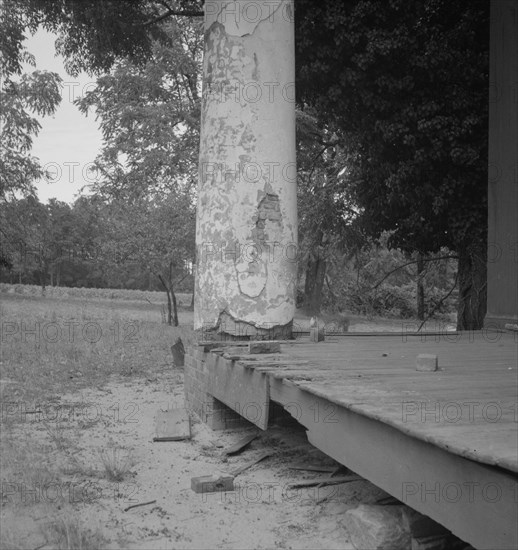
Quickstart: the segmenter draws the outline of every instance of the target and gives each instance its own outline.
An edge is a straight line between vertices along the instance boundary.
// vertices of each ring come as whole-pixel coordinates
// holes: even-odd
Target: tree
[[[137,65],[129,60],[117,61],[109,74],[99,77],[96,83],[96,87],[76,102],[85,115],[93,109],[103,134],[103,149],[96,161],[99,176],[93,190],[105,196],[133,198],[168,192],[177,187],[192,188],[197,170],[200,110],[199,85],[199,65],[202,48],[201,40],[202,34],[198,24],[183,20],[164,23],[170,38],[170,44],[165,46],[157,42],[153,43],[150,57],[146,63]]]
[[[158,198],[145,200],[141,199],[132,203],[125,201],[112,201],[107,206],[109,214],[109,221],[104,233],[102,253],[105,258],[115,259],[127,271],[132,264],[136,264],[150,271],[159,281],[167,296],[168,314],[168,324],[178,326],[178,317],[176,295],[177,285],[192,274],[192,265],[194,261],[194,231],[195,217],[193,200],[189,193],[176,190]]]
[[[347,162],[347,153],[336,134],[318,120],[318,115],[313,108],[306,108],[297,112],[297,141],[299,240],[300,253],[299,272],[303,270],[304,286],[304,297],[302,305],[308,314],[315,315],[320,313],[327,270],[338,250],[345,248],[353,249],[363,242],[362,236],[356,231],[353,223],[358,213],[351,207],[351,200],[343,183],[345,171],[343,167]]]
[[[132,264],[151,271],[157,278],[167,297],[169,324],[179,325],[175,292],[178,284],[189,276],[194,257],[194,213],[193,190],[198,157],[200,108],[199,87],[199,65],[202,48],[202,33],[199,25],[188,20],[176,20],[165,23],[169,44],[165,46],[156,41],[152,44],[150,60],[139,65],[128,59],[117,61],[110,73],[97,78],[96,87],[77,102],[83,112],[95,111],[103,133],[103,148],[96,161],[100,176],[92,190],[106,201],[110,220],[105,232],[101,249],[107,265],[115,263],[127,271]]]
[[[392,230],[392,244],[408,251],[435,252],[445,246],[459,254],[459,282],[458,329],[481,328],[485,310],[485,268],[486,246],[488,38],[488,1],[432,0],[417,2],[366,0],[327,0],[318,3],[302,0],[297,5],[298,25],[297,29],[299,102],[314,106],[320,117],[339,132],[350,148],[354,148],[350,189],[362,213],[359,220],[366,231],[375,237],[385,230]]]
[[[297,86],[299,103],[313,106],[326,127],[343,140],[350,152],[348,187],[360,210],[359,220],[364,230],[374,236],[387,229],[393,233],[392,244],[411,252],[434,252],[445,246],[459,254],[459,329],[480,327],[485,308],[487,97],[488,1],[436,0],[408,3],[403,0],[324,0],[318,3],[307,0],[297,0]],[[199,14],[199,2],[94,1],[53,3],[42,0],[20,0],[30,25],[42,20],[44,27],[59,33],[58,47],[68,60],[70,70],[106,71],[118,60],[128,57],[141,64],[150,54],[155,40],[167,45],[167,36],[160,24],[177,13]]]
[[[45,294],[50,267],[56,259],[56,245],[52,229],[51,213],[49,207],[43,204],[35,197],[31,195],[25,198],[17,200],[4,201],[0,210],[3,228],[2,228],[4,253],[18,269],[21,277],[22,272],[33,269],[38,275],[39,282],[43,296]]]
[[[44,172],[38,160],[30,155],[33,137],[37,135],[41,126],[36,116],[47,116],[54,113],[61,100],[60,88],[61,78],[55,73],[44,71],[34,71],[30,73],[23,73],[22,62],[34,66],[34,59],[24,47],[25,31],[23,12],[20,5],[14,2],[0,12],[0,53],[2,57],[0,68],[0,198],[5,199],[7,195],[20,194],[25,196],[34,192],[33,182],[43,176]],[[35,31],[35,24],[30,24],[29,30]]]

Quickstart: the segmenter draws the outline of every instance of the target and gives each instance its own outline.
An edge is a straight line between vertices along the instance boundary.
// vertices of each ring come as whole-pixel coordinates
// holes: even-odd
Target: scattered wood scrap
[[[182,340],[178,337],[175,342],[175,344],[171,346],[172,356],[173,354],[173,366],[180,367],[184,366],[185,350]]]
[[[272,453],[268,451],[266,451],[262,453],[257,457],[251,461],[244,465],[238,468],[231,473],[231,475],[235,477],[239,475],[248,469],[253,466],[272,455]]]
[[[174,409],[166,411],[158,411],[156,417],[156,435],[153,439],[154,442],[177,441],[189,439],[191,438],[191,427],[189,413],[184,409]]]
[[[139,503],[132,505],[131,505],[124,509],[124,512],[126,512],[134,508],[140,507],[153,504],[157,502],[156,500],[152,500],[147,502]]]
[[[351,476],[332,477],[322,478],[318,478],[311,480],[305,480],[289,484],[288,487],[290,489],[294,489],[308,487],[318,486],[320,487],[345,483],[362,480],[364,479],[361,476]]]
[[[335,468],[331,474],[331,477],[334,477],[344,469],[347,471],[342,465],[340,465],[336,468]],[[326,500],[330,496],[328,495],[324,495],[324,496],[318,499],[316,503],[320,503]],[[322,482],[318,485],[317,486],[317,490],[324,486],[323,482]]]
[[[227,456],[229,456],[237,454],[246,448],[253,440],[257,438],[259,434],[257,433],[250,434],[246,436],[227,449],[224,453]]]
[[[294,470],[300,470],[318,472],[330,473],[335,471],[335,467],[317,465],[315,464],[308,464],[301,463],[297,464],[294,464],[288,467]]]
[[[401,501],[389,495],[390,496],[383,497],[376,500],[374,504],[385,505],[401,505],[402,503]]]

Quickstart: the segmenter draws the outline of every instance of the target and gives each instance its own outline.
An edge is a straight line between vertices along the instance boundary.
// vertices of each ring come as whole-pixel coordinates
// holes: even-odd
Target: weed
[[[82,527],[77,519],[73,518],[61,518],[46,525],[46,534],[48,544],[55,545],[58,550],[100,550],[106,547],[107,542],[103,535],[98,531],[93,531]]]
[[[2,533],[0,535],[0,550],[26,550],[26,546],[24,542],[20,541],[18,536],[15,535],[9,530],[5,532],[2,529]]]
[[[99,452],[106,476],[109,481],[118,482],[122,481],[131,474],[131,470],[136,464],[135,458],[129,453],[121,448],[113,447],[108,449],[104,449]]]

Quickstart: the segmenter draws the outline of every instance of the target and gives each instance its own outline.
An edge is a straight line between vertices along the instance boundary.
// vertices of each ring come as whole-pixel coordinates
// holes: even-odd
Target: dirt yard
[[[183,406],[183,391],[180,373],[171,370],[161,372],[152,379],[114,380],[101,390],[87,390],[61,397],[62,422],[52,421],[59,406],[58,402],[39,415],[28,414],[25,422],[10,426],[9,438],[20,444],[19,451],[34,445],[48,450],[29,478],[10,486],[3,482],[2,533],[5,548],[53,548],[68,547],[59,539],[66,527],[54,534],[48,525],[75,525],[78,531],[96,533],[101,548],[148,549],[187,548],[352,548],[340,520],[345,510],[362,502],[373,502],[387,495],[365,481],[320,488],[289,489],[289,483],[322,476],[327,474],[289,469],[300,463],[336,466],[333,461],[309,445],[302,430],[277,426],[264,433],[239,455],[226,458],[224,450],[241,438],[246,431],[217,433],[194,421],[191,441],[153,442],[155,413],[159,410]],[[191,477],[219,473],[230,473],[264,451],[270,451],[272,455],[235,478],[235,492],[196,495],[191,489]],[[104,450],[121,472],[122,481],[109,481]],[[151,504],[124,511],[130,505],[155,501]],[[84,548],[95,548],[89,545],[87,535]]]
[[[353,548],[341,520],[346,510],[361,503],[372,503],[386,499],[387,495],[365,480],[319,488],[290,489],[290,484],[331,474],[293,468],[302,465],[335,469],[338,465],[308,443],[303,429],[297,423],[271,426],[238,455],[227,457],[224,452],[248,431],[213,432],[193,417],[191,440],[153,443],[157,411],[183,407],[183,371],[173,367],[170,345],[178,335],[188,344],[192,334],[188,326],[192,313],[185,312],[181,319],[185,325],[174,329],[160,323],[160,311],[151,305],[1,296],[2,350],[0,358],[0,386],[2,401],[0,474],[2,493],[0,545],[1,549],[124,549],[135,550],[181,548]],[[271,455],[237,476],[232,493],[197,494],[191,488],[191,477],[230,473],[268,451]]]

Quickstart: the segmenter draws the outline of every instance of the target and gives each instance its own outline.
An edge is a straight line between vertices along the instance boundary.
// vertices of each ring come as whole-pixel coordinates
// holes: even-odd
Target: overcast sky
[[[36,69],[57,72],[63,80],[62,99],[61,104],[54,116],[41,119],[42,130],[34,140],[32,154],[40,159],[41,163],[53,174],[53,181],[49,182],[42,180],[36,186],[40,200],[46,202],[53,197],[69,203],[74,201],[81,188],[95,178],[95,174],[89,171],[90,164],[96,157],[101,146],[101,135],[92,112],[86,118],[71,102],[93,86],[94,79],[85,74],[75,77],[70,76],[65,72],[62,57],[55,57],[54,36],[41,30],[27,40],[27,49],[36,57]],[[32,69],[27,67],[27,72]]]

